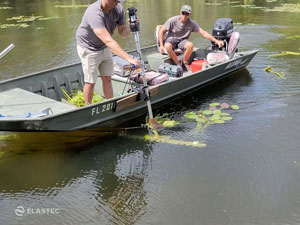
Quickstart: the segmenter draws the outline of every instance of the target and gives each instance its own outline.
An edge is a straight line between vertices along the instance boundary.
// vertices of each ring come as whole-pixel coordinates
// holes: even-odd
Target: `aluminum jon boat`
[[[77,107],[67,102],[62,100],[64,97],[62,91],[63,88],[67,93],[72,93],[72,91],[82,89],[84,84],[81,63],[70,65],[16,78],[6,81],[0,82],[0,131],[69,131],[94,127],[104,129],[118,127],[128,121],[146,114],[147,110],[146,102],[141,100],[137,100],[138,93],[132,91],[136,88],[141,88],[142,84],[137,83],[119,75],[113,75],[112,80],[113,88],[115,97],[101,102],[82,107]],[[190,93],[204,86],[228,76],[237,71],[245,68],[251,61],[259,50],[249,50],[251,51],[238,52],[230,59],[224,62],[213,65],[209,65],[205,68],[196,72],[188,71],[184,72],[182,77],[171,77],[168,81],[158,84],[149,87],[152,107],[155,109],[186,94]],[[147,70],[157,70],[161,64],[170,62],[169,56],[158,53],[156,46],[142,48],[142,56]],[[203,49],[195,49],[192,54],[192,58],[206,58],[208,51]],[[95,90],[101,95],[101,79],[98,79]],[[128,52],[134,55],[135,51]]]

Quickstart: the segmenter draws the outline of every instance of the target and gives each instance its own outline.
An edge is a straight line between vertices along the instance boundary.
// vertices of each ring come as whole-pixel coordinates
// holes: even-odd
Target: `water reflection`
[[[60,208],[63,213],[62,217],[52,217],[55,221],[61,219],[65,221],[76,218],[74,222],[78,222],[87,219],[96,223],[98,219],[110,221],[114,223],[132,224],[144,213],[147,203],[146,193],[144,189],[144,183],[151,165],[150,155],[151,149],[142,138],[134,139],[134,145],[119,133],[108,136],[104,139],[96,138],[102,144],[89,148],[73,149],[54,151],[50,148],[39,151],[32,151],[32,146],[18,153],[17,149],[24,140],[19,143],[15,139],[16,148],[14,154],[7,154],[1,157],[0,164],[0,184],[1,196],[6,198],[0,204],[2,215],[6,215],[4,220],[5,224],[12,224],[16,218],[12,214],[18,205],[25,207],[45,207],[56,206]],[[40,218],[29,215],[21,220],[24,225],[30,220],[49,223],[48,218]],[[53,136],[52,143],[47,139],[40,138],[40,142],[47,141],[48,145],[58,144],[61,140],[54,140],[59,136]],[[78,133],[73,134],[63,137],[73,141],[78,138]],[[39,136],[30,135],[26,138],[35,138]],[[82,134],[78,140],[82,142]]]

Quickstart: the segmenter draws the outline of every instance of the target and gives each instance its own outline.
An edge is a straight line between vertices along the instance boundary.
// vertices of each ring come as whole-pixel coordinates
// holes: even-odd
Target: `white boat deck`
[[[54,115],[56,114],[74,110],[78,108],[70,104],[63,103],[31,92],[18,88],[9,90],[0,93],[0,114],[5,117],[0,117],[0,119],[8,117],[12,118],[17,117],[15,118],[26,117],[29,113],[33,115],[36,114],[40,114],[44,109],[50,108]]]

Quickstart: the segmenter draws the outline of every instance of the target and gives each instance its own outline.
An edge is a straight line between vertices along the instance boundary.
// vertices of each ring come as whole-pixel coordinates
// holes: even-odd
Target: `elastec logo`
[[[15,213],[17,216],[21,216],[31,214],[29,215],[39,214],[46,215],[44,214],[51,215],[58,214],[60,213],[60,209],[56,208],[32,208],[30,207],[25,209],[23,206],[19,206],[15,209]]]
[[[15,214],[18,216],[23,216],[25,212],[25,211],[24,207],[20,206],[18,206],[15,210]]]

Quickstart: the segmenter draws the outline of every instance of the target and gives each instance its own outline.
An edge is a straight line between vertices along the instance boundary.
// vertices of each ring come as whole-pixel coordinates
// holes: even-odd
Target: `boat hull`
[[[118,127],[127,122],[143,115],[147,112],[146,102],[142,101],[136,101],[136,93],[129,93],[129,94],[87,106],[39,118],[20,118],[4,119],[0,120],[0,131],[69,131],[94,127],[106,129],[107,128]],[[222,64],[216,65],[204,70],[178,78],[172,80],[158,85],[150,87],[151,97],[151,102],[154,109],[161,107],[161,106],[181,97],[183,95],[188,94],[202,87],[217,81],[230,75],[237,71],[246,68],[258,51],[254,50],[245,53],[236,58]],[[78,87],[83,86],[81,65],[79,64],[69,66],[47,71],[47,78],[44,79],[43,72],[41,73],[30,75],[0,83],[0,87],[3,91],[17,87],[25,89],[29,91],[50,97],[56,94],[51,94],[51,90],[59,95],[59,88],[62,84],[61,77],[56,74],[65,74],[65,78],[70,71],[79,79],[74,81],[67,81],[70,83],[78,83]],[[42,88],[38,89],[37,87],[48,86],[44,83],[52,77],[51,82],[53,82],[53,88],[46,90]],[[34,80],[39,80],[40,77],[41,83],[37,82],[36,87],[28,84]],[[24,88],[29,86],[31,88]]]

